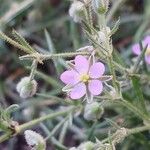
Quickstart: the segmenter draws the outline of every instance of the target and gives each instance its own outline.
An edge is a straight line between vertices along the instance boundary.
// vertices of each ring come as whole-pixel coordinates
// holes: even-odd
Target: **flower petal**
[[[141,53],[140,45],[138,44],[134,44],[132,47],[132,52],[136,55],[140,55]]]
[[[76,71],[72,70],[68,70],[64,72],[63,72],[60,77],[61,81],[65,83],[65,84],[69,84],[73,85],[79,82],[79,75]]]
[[[79,99],[85,95],[86,93],[86,85],[84,83],[80,83],[76,85],[75,85],[71,92],[70,91],[70,95],[71,99]]]
[[[150,36],[146,36],[143,41],[143,46],[149,45],[147,46],[150,47]]]
[[[91,78],[97,78],[101,77],[104,73],[105,71],[105,67],[103,63],[99,62],[98,62],[96,63],[95,63],[91,66],[89,70],[89,74]]]
[[[79,55],[75,57],[75,68],[80,74],[87,73],[89,65],[89,64],[88,60],[83,56]]]
[[[146,56],[145,55],[145,59],[146,63],[150,65],[150,55]]]
[[[97,95],[101,94],[101,93],[103,89],[103,85],[101,81],[97,80],[91,80],[88,85],[89,92],[90,91],[93,95]]]

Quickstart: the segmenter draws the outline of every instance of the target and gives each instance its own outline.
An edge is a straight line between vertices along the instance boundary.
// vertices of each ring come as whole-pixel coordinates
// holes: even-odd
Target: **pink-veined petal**
[[[91,80],[88,85],[88,88],[91,93],[91,94],[96,95],[97,95],[101,94],[103,89],[103,85],[101,81],[97,80]]]
[[[75,57],[75,68],[80,74],[87,73],[89,65],[89,63],[87,59],[85,59],[87,58],[81,55],[79,55]]]
[[[61,81],[66,84],[70,84],[73,85],[79,82],[79,75],[76,71],[72,70],[68,70],[64,72],[63,72],[60,77]]]
[[[99,62],[98,62],[96,63],[95,63],[90,67],[89,72],[89,76],[92,78],[97,78],[101,77],[104,73],[105,71],[105,67],[103,63]]]
[[[146,56],[145,55],[145,59],[146,63],[150,65],[150,55]]]
[[[70,94],[71,99],[79,99],[85,95],[86,93],[86,85],[84,83],[80,83],[76,85],[75,85],[71,91]]]
[[[141,53],[140,45],[139,44],[135,44],[132,46],[132,50],[135,55],[140,55]]]

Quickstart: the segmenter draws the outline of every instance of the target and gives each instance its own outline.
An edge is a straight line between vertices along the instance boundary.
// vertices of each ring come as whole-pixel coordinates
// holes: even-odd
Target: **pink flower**
[[[148,45],[145,55],[145,60],[147,64],[150,64],[150,36],[146,36],[142,42],[143,46],[144,47]],[[138,56],[139,55],[141,54],[141,50],[140,45],[141,44],[137,43],[133,45],[132,48],[133,53]]]
[[[69,94],[72,99],[79,99],[88,93],[89,93],[94,96],[101,94],[103,89],[103,85],[101,79],[101,78],[105,71],[105,67],[103,63],[99,62],[94,62],[92,65],[90,60],[87,60],[87,58],[83,56],[79,55],[75,57],[74,63],[74,67],[69,70],[66,71],[61,74],[60,78],[64,84],[71,86],[71,89],[69,90]]]

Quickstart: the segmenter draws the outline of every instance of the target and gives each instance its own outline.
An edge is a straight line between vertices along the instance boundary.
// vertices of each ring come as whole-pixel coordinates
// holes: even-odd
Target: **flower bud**
[[[104,111],[104,109],[96,102],[94,102],[90,104],[86,104],[84,111],[84,118],[89,121],[95,120],[99,119],[102,115]]]
[[[32,147],[36,150],[45,150],[46,148],[46,144],[44,138],[39,134],[34,131],[30,130],[27,130],[24,132],[26,141],[28,145]]]
[[[78,150],[93,150],[94,148],[94,143],[93,143],[89,141],[88,142],[82,143],[78,148]]]
[[[73,19],[75,22],[81,22],[81,21],[84,16],[84,3],[83,3],[79,1],[74,0],[74,1],[71,5],[70,9],[69,10],[69,14]]]
[[[106,29],[102,28],[98,33],[98,42],[102,44],[105,44],[107,40],[107,37],[109,37],[109,35],[111,32],[110,28],[108,27],[104,28]]]
[[[106,41],[107,39],[105,34],[103,33],[105,32],[99,31],[98,34],[98,42],[101,44],[106,43]]]
[[[109,0],[92,0],[92,6],[95,12],[101,14],[105,14],[108,10],[109,4]]]
[[[68,150],[79,150],[75,147],[73,147]]]
[[[26,98],[31,97],[36,93],[37,89],[37,82],[35,80],[31,80],[30,82],[30,77],[24,77],[24,79],[23,77],[17,85],[16,89],[18,93],[19,93],[21,98]]]

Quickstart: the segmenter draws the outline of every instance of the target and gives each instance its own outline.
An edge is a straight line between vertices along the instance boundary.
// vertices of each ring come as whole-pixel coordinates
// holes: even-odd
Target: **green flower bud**
[[[101,14],[105,14],[108,10],[109,4],[109,0],[92,0],[92,6],[95,12]]]
[[[35,80],[31,80],[30,82],[30,77],[24,77],[24,79],[23,77],[17,85],[16,89],[18,93],[19,93],[21,98],[26,98],[31,97],[36,93],[37,89],[37,82]]]
[[[100,118],[102,115],[104,111],[104,109],[96,102],[94,102],[90,104],[86,104],[84,111],[84,118],[89,121],[100,119]]]

